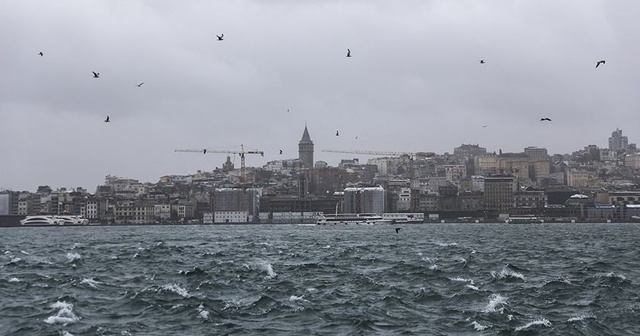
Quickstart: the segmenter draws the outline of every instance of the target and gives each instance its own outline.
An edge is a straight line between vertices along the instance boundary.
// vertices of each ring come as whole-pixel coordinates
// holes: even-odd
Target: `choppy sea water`
[[[398,235],[392,226],[338,226],[269,225],[0,228],[0,335],[7,335],[383,335],[495,335],[640,335],[640,224],[545,224],[523,225],[489,224],[404,225]]]

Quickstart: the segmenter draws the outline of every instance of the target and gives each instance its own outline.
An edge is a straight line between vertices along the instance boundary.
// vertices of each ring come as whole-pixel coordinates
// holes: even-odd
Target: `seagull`
[[[93,78],[99,78],[100,74],[95,72],[96,71],[92,71],[93,75]]]
[[[484,59],[482,59],[478,62],[481,64],[485,64],[485,63]]]
[[[400,227],[396,228],[395,229],[397,235],[402,228],[398,228]]]
[[[484,128],[485,128],[488,126],[486,125],[481,126]]]
[[[283,154],[283,151],[281,150],[279,150],[279,154]]]
[[[599,64],[605,64],[605,60],[601,60],[599,61],[598,61],[595,67],[596,68],[597,68],[601,65]]]
[[[203,149],[203,154],[206,154],[207,150],[208,149]]]
[[[336,136],[339,136],[339,131],[336,131]]]
[[[549,118],[544,117],[546,118],[541,118],[540,121],[551,121],[551,119]]]
[[[43,52],[39,52],[38,55],[42,57],[44,55]]]
[[[224,36],[224,34],[220,34],[222,35],[216,35],[216,36],[218,40],[218,41],[222,41]]]
[[[347,49],[347,53],[346,57],[351,57],[351,53],[350,49]]]
[[[108,115],[105,120],[103,121],[107,123],[110,122],[110,118]]]
[[[136,85],[137,87],[141,87],[144,83],[145,82],[141,82],[141,83]]]

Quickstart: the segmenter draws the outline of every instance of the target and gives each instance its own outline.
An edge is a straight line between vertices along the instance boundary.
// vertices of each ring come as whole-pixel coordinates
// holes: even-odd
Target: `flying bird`
[[[541,118],[540,121],[551,121],[551,119],[546,117],[545,118]]]
[[[141,83],[136,85],[137,87],[141,87],[144,83],[145,82],[141,82]]]
[[[203,154],[206,154],[207,150],[208,149],[203,149]]]
[[[93,78],[99,78],[100,74],[94,71],[92,71],[93,75]]]
[[[218,40],[218,41],[222,41],[224,36],[224,34],[220,34],[222,35],[216,35],[216,36]]]
[[[39,52],[38,55],[42,57],[44,55],[43,52]]]
[[[481,127],[485,128],[489,125],[484,125]]]
[[[105,120],[103,121],[107,123],[110,122],[110,118],[108,115]]]
[[[397,235],[402,228],[398,228],[400,227],[396,228],[395,229]]]
[[[351,57],[351,53],[350,49],[347,49],[347,53],[346,57]]]
[[[595,67],[596,68],[598,68],[601,64],[605,64],[605,60],[602,60],[598,61]]]
[[[339,131],[336,131],[336,136],[339,136]]]
[[[483,59],[482,59],[478,62],[481,64],[485,64],[485,60]]]
[[[279,150],[279,154],[283,154],[283,151],[281,150]]]

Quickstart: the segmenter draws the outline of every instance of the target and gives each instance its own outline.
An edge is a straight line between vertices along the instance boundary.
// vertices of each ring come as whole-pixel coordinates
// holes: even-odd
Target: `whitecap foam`
[[[488,326],[483,325],[475,321],[474,320],[471,324],[477,332],[478,331],[482,331],[488,328]]]
[[[245,264],[244,266],[250,269],[262,271],[266,273],[267,273],[267,278],[271,279],[277,276],[277,273],[274,272],[273,267],[270,263],[264,261],[260,261],[249,265]]]
[[[19,281],[21,280],[16,277],[12,277],[7,281],[10,282],[21,282]]]
[[[514,317],[512,317],[514,316],[510,314],[507,316],[507,319],[508,321],[512,321]]]
[[[567,320],[567,322],[572,322],[581,321],[587,319],[595,319],[595,316],[591,315],[580,315],[582,316],[572,317]]]
[[[66,256],[69,262],[72,262],[81,259],[81,257],[78,253],[74,253],[68,252]]]
[[[184,297],[188,297],[190,296],[187,290],[183,288],[176,284],[167,284],[162,287],[163,291],[164,290],[170,291],[175,293],[179,295]]]
[[[67,324],[76,322],[80,319],[73,313],[73,304],[68,303],[59,301],[49,306],[54,309],[60,309],[55,316],[51,316],[44,320],[45,323],[52,324],[60,324],[67,325]]]
[[[479,291],[479,288],[473,285],[468,284],[464,286],[468,288],[469,288],[476,291]]]
[[[450,243],[438,242],[433,242],[433,244],[434,244],[441,247],[448,247],[457,246],[458,244],[454,242]]]
[[[499,279],[512,278],[516,278],[520,279],[524,281],[525,279],[524,275],[520,273],[516,272],[505,266],[505,268],[504,266],[500,272],[491,271],[491,275],[495,278]]]
[[[118,260],[119,259],[118,256],[113,256],[112,255],[111,260]]]
[[[491,312],[500,311],[501,314],[502,312],[506,303],[507,305],[507,297],[504,297],[498,294],[491,294],[489,298],[489,302],[484,309],[483,312]],[[499,309],[496,307],[500,306],[500,308]]]
[[[327,245],[322,248],[327,249],[331,248],[331,246],[329,245]]]
[[[432,265],[428,268],[431,270],[437,270],[438,266],[435,264]]]
[[[86,278],[85,278],[79,283],[82,284],[86,284],[90,286],[90,287],[97,288],[97,286],[95,285],[99,284],[99,282],[92,279]]]
[[[29,255],[31,254],[23,250],[19,251],[23,254],[28,255]]]
[[[552,325],[550,321],[548,319],[544,318],[536,320],[535,320],[526,324],[527,325],[521,326],[516,328],[515,331],[520,331],[528,328],[534,326],[538,325],[542,325],[546,327],[550,327]]]
[[[74,335],[66,331],[62,331],[62,332],[61,336],[74,336]]]
[[[459,282],[470,282],[468,283],[472,284],[475,282],[471,279],[468,279],[460,277],[455,277],[457,278],[448,278],[452,281]]]
[[[20,262],[22,259],[18,257],[15,257],[11,259],[10,263],[15,263],[13,264]]]
[[[209,313],[206,309],[205,311],[203,304],[200,304],[197,309],[198,311],[199,317],[203,319],[208,319],[209,315]]]
[[[7,250],[5,250],[4,254],[6,255],[11,254],[11,251]]]
[[[606,277],[611,278],[617,278],[622,280],[626,280],[626,278],[625,276],[621,274],[617,274],[613,272],[610,272],[606,274]]]

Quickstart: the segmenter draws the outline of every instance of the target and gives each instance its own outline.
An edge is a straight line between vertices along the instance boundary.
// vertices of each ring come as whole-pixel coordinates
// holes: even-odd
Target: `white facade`
[[[626,167],[635,168],[637,169],[640,168],[640,154],[636,153],[634,154],[630,154],[625,157],[625,165]]]
[[[401,188],[396,205],[397,210],[400,211],[405,211],[410,209],[411,203],[411,189],[409,188]]]
[[[484,183],[485,179],[484,176],[473,176],[471,177],[472,185],[472,191],[477,192],[484,192],[485,187],[484,189],[485,184]]]
[[[214,223],[248,223],[248,215],[247,211],[214,211]]]

